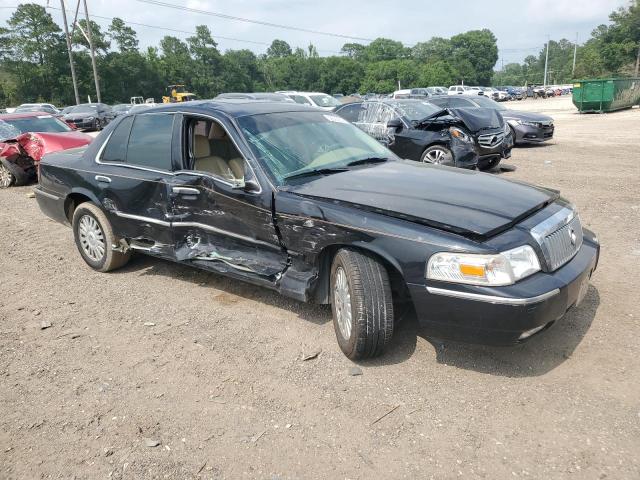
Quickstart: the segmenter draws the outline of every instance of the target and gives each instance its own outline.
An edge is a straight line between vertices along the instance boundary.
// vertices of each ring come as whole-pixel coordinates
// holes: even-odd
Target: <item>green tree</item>
[[[282,40],[276,39],[272,41],[272,42],[266,53],[267,57],[272,58],[281,58],[293,55],[292,54],[292,50],[289,44]]]
[[[139,42],[138,41],[136,33],[132,28],[126,25],[122,19],[115,17],[108,28],[108,37],[117,45],[119,52],[130,52],[137,51]]]
[[[109,50],[110,46],[110,42],[107,37],[106,33],[102,31],[101,27],[95,22],[92,19],[90,23],[91,31],[91,37],[96,53],[102,54]],[[84,19],[79,20],[72,38],[72,44],[83,47],[88,50],[90,48],[88,40],[85,34],[88,36],[87,21]]]
[[[496,38],[490,30],[486,29],[474,30],[453,36],[451,39],[451,45],[453,49],[453,61],[456,68],[463,77],[466,83],[484,85],[489,85],[493,74],[493,69],[498,59],[498,51]]]
[[[401,42],[383,38],[377,38],[364,48],[363,57],[369,62],[375,62],[389,60],[399,59],[407,56],[407,50]]]

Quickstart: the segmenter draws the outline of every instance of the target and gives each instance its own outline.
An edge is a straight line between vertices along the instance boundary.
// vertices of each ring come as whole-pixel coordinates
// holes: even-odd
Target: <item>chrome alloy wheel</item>
[[[434,164],[443,164],[447,156],[446,151],[439,149],[433,149],[426,154],[424,158],[426,162]]]
[[[105,254],[105,242],[103,232],[99,224],[92,216],[85,215],[80,218],[78,229],[79,237],[81,246],[85,254],[94,261],[99,262],[101,261]]]
[[[12,174],[5,166],[0,163],[0,188],[7,188],[12,184],[14,179]]]
[[[340,332],[343,338],[348,340],[351,336],[352,324],[352,315],[350,291],[346,273],[342,267],[338,267],[335,274],[334,292],[335,306],[335,312]]]

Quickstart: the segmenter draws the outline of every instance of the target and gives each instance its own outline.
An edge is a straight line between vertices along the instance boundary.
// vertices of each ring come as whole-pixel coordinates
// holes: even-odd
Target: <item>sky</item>
[[[435,36],[448,37],[468,30],[488,28],[497,36],[499,51],[498,70],[502,63],[520,62],[529,54],[537,55],[543,47],[548,34],[553,41],[565,38],[583,43],[597,25],[608,22],[608,15],[613,9],[630,4],[628,0],[476,0],[395,2],[371,0],[161,0],[166,3],[260,21],[312,30],[370,39],[385,37],[400,41],[408,47]],[[322,56],[337,54],[345,42],[368,42],[249,23],[143,3],[139,0],[87,0],[92,19],[106,28],[110,21],[99,17],[120,17],[126,22],[136,22],[160,28],[131,25],[137,32],[141,47],[156,46],[164,35],[173,35],[183,39],[191,35],[169,29],[194,33],[196,25],[205,24],[209,26],[221,50],[247,48],[258,54],[265,52],[268,45],[275,37],[284,40],[294,47],[314,44]],[[23,2],[15,0],[0,0],[0,25],[4,25],[16,5]],[[61,24],[60,0],[36,0],[32,2],[59,8],[49,10],[55,21]],[[77,0],[66,0],[67,9],[74,9]]]

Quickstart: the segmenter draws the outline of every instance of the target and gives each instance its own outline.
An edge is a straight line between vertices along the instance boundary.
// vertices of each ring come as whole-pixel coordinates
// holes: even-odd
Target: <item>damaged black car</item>
[[[465,168],[477,168],[481,170],[488,170],[497,166],[503,158],[510,158],[513,142],[509,128],[500,115],[492,109],[460,110],[442,108],[432,104],[427,100],[415,100],[411,99],[393,100],[388,99],[379,101],[369,101],[350,104],[337,108],[335,112],[378,140],[402,158],[423,162]]]
[[[595,235],[583,227],[575,208],[554,190],[513,182],[483,173],[403,160],[340,116],[302,105],[248,100],[212,100],[155,108],[117,118],[87,148],[46,155],[42,161],[36,197],[42,211],[53,219],[71,225],[79,253],[90,267],[102,273],[124,265],[135,250],[272,289],[297,300],[331,305],[338,344],[347,357],[357,359],[379,355],[390,342],[402,308],[408,306],[433,335],[481,343],[510,344],[520,342],[552,325],[583,298],[598,260],[599,245]]]

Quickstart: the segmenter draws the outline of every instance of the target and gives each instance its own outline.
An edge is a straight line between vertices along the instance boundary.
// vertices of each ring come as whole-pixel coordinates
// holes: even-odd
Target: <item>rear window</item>
[[[67,124],[51,116],[45,115],[39,116],[4,120],[6,123],[13,126],[22,133],[31,132],[52,132],[54,133],[67,132],[72,130]]]
[[[171,149],[173,129],[173,115],[169,114],[143,114],[135,117],[130,135],[127,154],[127,163],[156,169],[167,170],[172,170],[171,153]]]
[[[133,117],[125,117],[118,125],[110,137],[104,150],[102,155],[101,160],[105,162],[124,162],[126,158],[128,140],[133,121]]]

